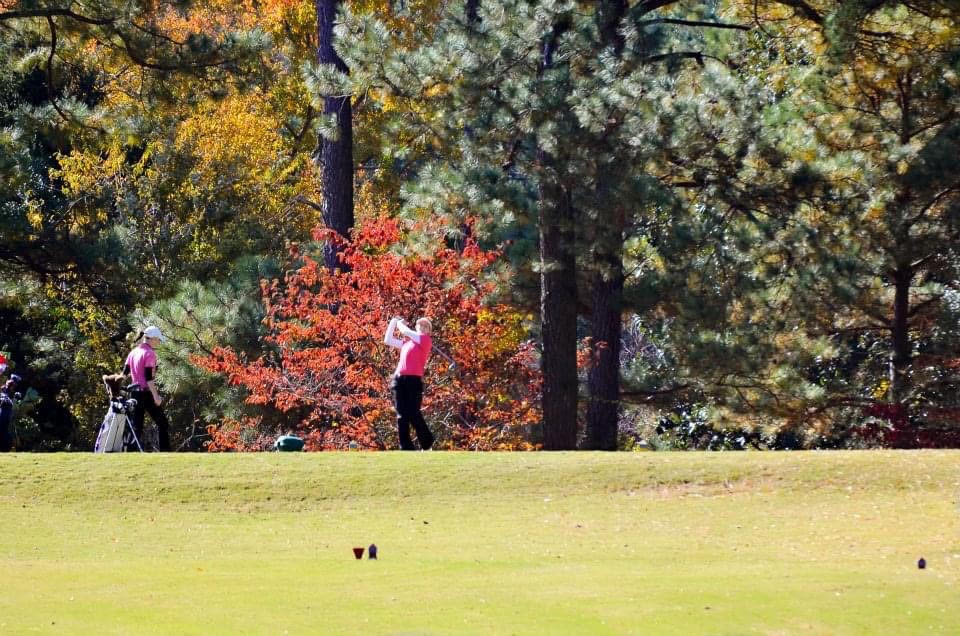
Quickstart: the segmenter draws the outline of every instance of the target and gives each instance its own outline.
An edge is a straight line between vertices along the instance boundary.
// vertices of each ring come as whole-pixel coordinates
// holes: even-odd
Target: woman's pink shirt
[[[129,367],[133,382],[137,384],[144,389],[148,388],[148,383],[146,377],[146,368],[155,368],[157,364],[157,358],[154,351],[150,345],[145,342],[137,346],[128,354],[125,365]]]
[[[425,367],[429,357],[431,349],[431,336],[427,334],[420,334],[420,345],[411,339],[407,339],[401,347],[400,358],[396,373],[398,375],[406,375],[423,376]]]

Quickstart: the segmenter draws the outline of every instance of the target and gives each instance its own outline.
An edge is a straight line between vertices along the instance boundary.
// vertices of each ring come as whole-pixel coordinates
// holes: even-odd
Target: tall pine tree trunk
[[[597,348],[587,379],[589,397],[587,406],[584,448],[598,450],[616,450],[620,401],[620,356],[624,276],[622,258],[624,215],[616,200],[616,195],[609,195],[615,180],[623,178],[623,173],[611,167],[601,166],[598,171],[597,200],[601,206],[594,247],[594,259],[592,279],[592,337]],[[622,53],[624,44],[619,28],[627,8],[626,0],[599,0],[597,7],[597,19],[602,45],[612,50],[619,57]]]
[[[542,406],[543,416],[544,450],[571,450],[576,448],[577,428],[577,403],[578,381],[576,362],[576,327],[577,303],[574,216],[570,193],[561,186],[549,182],[541,186],[539,221],[541,278],[541,325],[543,344],[542,362],[543,384]]]
[[[324,100],[324,114],[335,116],[337,123],[337,138],[333,140],[323,138],[319,139],[322,173],[322,214],[325,225],[346,238],[354,224],[352,133],[352,118],[351,95],[340,96],[327,96]],[[340,0],[315,0],[317,19],[318,49],[318,62],[322,64],[332,64],[345,75],[350,71],[334,48],[334,23]],[[329,247],[325,250],[326,267],[332,269],[338,266],[336,249]]]
[[[907,396],[909,392],[909,370],[912,360],[912,354],[909,336],[909,297],[913,274],[912,269],[907,265],[901,265],[894,273],[894,294],[893,317],[891,326],[892,344],[892,353],[890,371],[890,402],[894,404],[901,403]]]
[[[598,249],[599,253],[592,279],[592,313],[591,322],[595,353],[587,380],[589,395],[586,416],[586,427],[583,448],[595,450],[616,450],[620,401],[620,362],[623,288],[624,280],[621,252],[610,242],[621,237],[621,224],[615,219],[610,219],[614,227],[608,227]]]
[[[909,336],[910,291],[914,273],[908,262],[911,260],[910,249],[909,224],[905,223],[895,231],[897,245],[908,252],[906,258],[902,253],[897,255],[897,267],[893,273],[894,291],[893,314],[891,328],[892,351],[890,365],[890,376],[889,399],[891,404],[902,404],[908,395],[909,369],[912,359],[912,354]],[[900,124],[899,135],[901,144],[907,145],[910,141],[913,124],[912,104],[910,97],[910,74],[908,73],[901,79],[906,83],[901,87],[900,108]],[[906,185],[897,192],[896,202],[897,208],[901,210],[906,209],[911,198],[911,189]],[[905,416],[907,411],[900,409],[901,416]]]
[[[542,401],[544,450],[572,450],[576,448],[577,426],[578,379],[576,362],[577,268],[575,241],[575,217],[571,193],[564,185],[562,176],[566,174],[563,160],[539,148],[537,154],[540,174],[539,217],[541,300],[542,363],[543,383]],[[543,43],[540,76],[554,66],[554,57],[559,39],[570,27],[569,18],[561,18]],[[547,101],[561,106],[570,86],[562,79],[551,84],[542,86],[541,90],[549,91]],[[553,117],[564,117],[566,111],[555,113],[551,107],[544,107],[545,115]]]

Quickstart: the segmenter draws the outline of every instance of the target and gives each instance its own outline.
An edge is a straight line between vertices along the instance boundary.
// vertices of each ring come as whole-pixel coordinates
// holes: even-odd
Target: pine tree
[[[951,167],[960,153],[960,112],[955,104],[960,90],[960,31],[957,8],[942,2],[894,3],[847,2],[826,4],[819,14],[807,13],[804,18],[816,25],[828,48],[804,83],[800,109],[805,122],[806,140],[790,139],[791,152],[814,152],[813,165],[825,175],[837,197],[809,208],[802,220],[817,237],[808,246],[820,261],[843,275],[819,278],[810,286],[842,310],[827,328],[836,339],[845,339],[856,349],[869,351],[851,379],[874,398],[880,397],[890,408],[868,407],[868,412],[883,413],[900,437],[890,441],[897,444],[921,443],[923,426],[943,420],[937,415],[958,379],[944,365],[954,354],[934,326],[948,309],[949,290],[957,285],[956,248],[959,237],[960,182]]]
[[[955,93],[956,25],[941,4],[872,6],[867,3],[769,3],[744,5],[742,19],[760,18],[749,45],[733,58],[736,70],[726,82],[734,93],[705,108],[698,94],[673,101],[676,123],[668,129],[664,166],[673,166],[670,181],[684,186],[703,210],[699,270],[686,287],[700,307],[678,306],[671,310],[671,330],[661,339],[676,374],[649,372],[648,395],[666,387],[685,387],[687,399],[710,402],[717,427],[765,425],[794,430],[799,444],[877,443],[900,444],[954,443],[943,433],[956,412],[950,393],[956,349],[945,339],[955,284],[956,183],[946,159],[957,155]]]
[[[700,51],[668,51],[684,42],[681,30],[719,22],[650,17],[650,12],[675,3],[641,2],[628,13],[625,4],[600,4],[585,11],[563,2],[547,2],[533,6],[520,2],[479,3],[479,26],[452,14],[438,27],[436,40],[414,51],[393,53],[377,46],[381,27],[371,22],[355,27],[366,35],[351,53],[358,87],[376,86],[411,99],[422,99],[441,116],[419,122],[425,132],[455,150],[421,172],[419,184],[407,190],[409,207],[481,215],[494,235],[516,235],[525,223],[539,230],[541,293],[541,336],[543,340],[545,447],[570,448],[575,446],[576,374],[574,355],[576,316],[594,307],[594,337],[606,345],[599,348],[588,382],[596,394],[587,407],[591,425],[585,444],[594,448],[615,448],[619,383],[618,354],[623,282],[622,250],[627,228],[638,220],[633,216],[644,208],[645,163],[656,146],[650,107],[669,83],[671,65],[704,58]],[[449,59],[464,58],[461,68],[450,68]],[[426,97],[424,87],[443,87]],[[588,280],[576,273],[584,265]],[[578,292],[576,284],[591,292]]]

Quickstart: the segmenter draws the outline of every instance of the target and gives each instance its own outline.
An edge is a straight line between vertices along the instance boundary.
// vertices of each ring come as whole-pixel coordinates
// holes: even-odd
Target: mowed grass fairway
[[[0,455],[0,633],[139,634],[960,634],[960,451],[885,452],[795,453],[385,453],[113,455]],[[381,548],[379,561],[355,560],[350,548],[372,543]],[[929,568],[916,568],[922,555]]]

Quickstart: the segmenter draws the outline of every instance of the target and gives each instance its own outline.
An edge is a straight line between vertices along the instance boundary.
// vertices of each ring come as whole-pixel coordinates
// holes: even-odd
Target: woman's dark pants
[[[421,412],[421,406],[423,391],[423,385],[422,378],[418,376],[403,375],[394,378],[392,387],[394,394],[395,405],[398,416],[398,435],[401,450],[415,450],[410,435],[410,425],[414,427],[421,450],[427,450],[433,445],[434,437],[426,424]]]
[[[159,451],[170,451],[170,445],[168,429],[168,421],[160,406],[155,404],[151,391],[133,391],[132,396],[137,402],[133,417],[133,424],[138,440],[143,440],[143,430],[145,418],[145,413],[149,413],[151,417],[157,426],[159,439]]]

